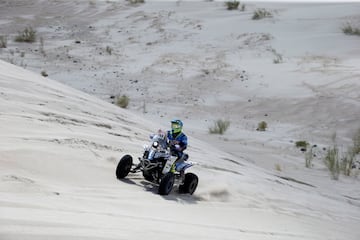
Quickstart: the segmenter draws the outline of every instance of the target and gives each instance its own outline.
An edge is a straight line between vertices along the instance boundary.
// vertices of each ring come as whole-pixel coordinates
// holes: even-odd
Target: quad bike
[[[161,195],[167,195],[172,191],[174,184],[178,185],[179,193],[190,194],[194,193],[198,184],[198,177],[192,173],[185,173],[185,170],[194,165],[194,163],[187,161],[188,155],[185,153],[181,159],[182,163],[179,170],[178,168],[179,160],[177,156],[173,156],[167,146],[166,138],[164,134],[152,134],[150,137],[152,146],[144,145],[144,152],[142,157],[139,157],[139,164],[134,164],[133,159],[131,155],[124,155],[119,162],[116,169],[116,175],[118,179],[123,179],[130,173],[142,172],[143,177],[147,180],[158,185],[158,193]]]

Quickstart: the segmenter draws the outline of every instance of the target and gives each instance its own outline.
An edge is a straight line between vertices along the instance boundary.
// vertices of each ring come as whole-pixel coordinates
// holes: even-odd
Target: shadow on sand
[[[122,182],[128,184],[136,185],[143,188],[144,190],[162,197],[163,198],[167,200],[179,202],[192,204],[196,204],[199,200],[199,199],[192,195],[188,194],[180,194],[178,191],[178,184],[174,184],[173,189],[169,195],[159,195],[158,190],[158,184],[144,180],[145,179],[139,176],[133,176],[124,179],[120,179],[118,180]]]

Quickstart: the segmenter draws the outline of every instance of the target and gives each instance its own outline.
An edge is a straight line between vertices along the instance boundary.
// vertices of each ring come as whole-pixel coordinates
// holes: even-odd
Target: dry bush
[[[281,165],[277,163],[276,165],[275,163],[275,170],[281,172],[282,170]]]
[[[353,143],[353,150],[355,154],[360,154],[360,127],[354,134],[353,139],[352,137]]]
[[[255,9],[252,19],[255,20],[260,20],[260,19],[273,17],[272,13],[268,11],[265,9],[257,9],[256,11]]]
[[[127,1],[131,4],[140,4],[145,3],[145,0],[129,0]]]
[[[41,75],[44,77],[48,77],[48,75],[46,71],[44,69],[42,72],[41,70]]]
[[[312,147],[307,151],[305,153],[305,167],[307,168],[311,168],[312,166],[312,162],[314,157],[313,153],[313,149]]]
[[[342,159],[341,162],[341,170],[345,176],[350,176],[352,168],[353,168],[355,161],[355,155],[356,155],[352,148],[351,147]]]
[[[330,147],[327,151],[325,158],[325,164],[330,172],[334,180],[338,180],[339,179],[340,171],[340,165],[339,154],[339,150],[337,146]]]
[[[246,9],[246,7],[244,3],[242,6],[241,4],[241,10],[243,13]]]
[[[274,54],[274,58],[273,63],[276,64],[282,63],[283,61],[282,55],[279,53],[274,49],[273,49],[270,51]]]
[[[112,54],[113,49],[109,46],[106,46],[106,51],[109,55],[113,55]]]
[[[258,123],[258,128],[255,130],[260,131],[265,131],[268,126],[266,122],[264,121],[262,121]]]
[[[0,48],[7,48],[7,37],[5,36],[0,36]]]
[[[224,133],[228,128],[230,126],[230,122],[225,120],[220,120],[222,119],[218,120],[214,122],[214,126],[209,128],[209,132],[212,134],[222,134],[220,135],[224,134]]]
[[[350,23],[346,23],[342,28],[343,33],[347,34],[348,35],[355,35],[360,36],[360,29],[351,25]]]
[[[234,10],[238,9],[238,7],[240,3],[239,1],[233,0],[234,1],[229,1],[225,2],[225,6],[226,5],[228,10]]]
[[[31,43],[36,41],[36,31],[31,27],[26,27],[24,30],[19,32],[15,39],[16,42],[26,42]]]
[[[340,153],[339,149],[335,143],[336,133],[333,137],[334,146],[328,149],[325,157],[324,161],[330,172],[334,180],[338,180],[341,171],[345,176],[350,176],[353,168],[354,168],[356,160],[356,156],[360,153],[360,129],[358,129],[353,136],[353,145],[349,147],[347,151]]]
[[[127,108],[129,103],[129,97],[125,95],[121,95],[123,96],[118,97],[116,103],[116,105],[122,108]]]
[[[306,149],[309,144],[307,141],[301,140],[302,141],[297,141],[295,142],[295,146],[299,148],[302,147],[300,148],[305,148]]]

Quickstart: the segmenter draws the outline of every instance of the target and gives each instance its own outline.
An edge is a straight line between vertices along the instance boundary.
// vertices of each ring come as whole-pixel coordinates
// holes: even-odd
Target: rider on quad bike
[[[188,159],[188,155],[182,152],[187,148],[187,136],[182,132],[183,122],[180,120],[176,119],[171,121],[171,130],[167,131],[167,139],[169,148],[172,155],[177,157],[177,159],[175,165],[175,169],[172,169],[172,171],[176,171],[180,172],[181,180],[183,181],[185,176],[184,172],[184,168],[186,164],[183,162]]]
[[[171,130],[167,131],[166,137],[167,147],[169,147],[171,155],[177,157],[177,159],[175,165],[175,169],[171,169],[172,173],[176,171],[180,172],[181,179],[183,182],[184,178],[184,167],[187,165],[183,162],[188,159],[188,154],[183,153],[183,152],[187,147],[187,136],[182,132],[183,122],[180,120],[176,119],[171,121]],[[134,172],[141,167],[141,163],[139,163],[132,171]],[[161,135],[163,135],[162,129],[157,132]]]
[[[130,172],[133,173],[142,172],[143,177],[148,181],[158,185],[158,193],[161,195],[168,195],[172,190],[175,183],[178,187],[179,193],[186,194],[193,194],[197,187],[198,183],[198,178],[196,174],[190,172],[184,173],[189,168],[191,167],[196,163],[188,161],[188,154],[183,152],[187,147],[187,136],[182,131],[183,124],[181,120],[173,120],[171,123],[171,130],[164,132],[160,130],[156,133],[150,135],[151,145],[144,145],[144,151],[141,158],[140,156],[138,165],[133,164],[133,159],[131,155],[127,154],[122,157],[119,162],[116,169],[116,176],[119,180],[125,178]]]

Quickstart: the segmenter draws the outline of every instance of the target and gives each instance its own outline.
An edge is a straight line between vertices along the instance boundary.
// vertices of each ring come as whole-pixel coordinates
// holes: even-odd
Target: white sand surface
[[[315,3],[245,2],[245,11],[228,11],[220,1],[148,1],[144,4],[132,5],[125,1],[17,1],[0,1],[0,35],[7,36],[7,48],[0,48],[0,164],[0,240],[83,239],[245,239],[322,239],[360,240],[360,194],[359,171],[354,169],[351,176],[340,175],[339,180],[333,180],[323,161],[326,149],[333,144],[331,137],[336,132],[336,143],[344,153],[360,124],[360,63],[359,36],[345,35],[341,29],[347,21],[360,27],[360,3]],[[175,191],[166,197],[158,195],[156,186],[144,180],[140,174],[131,175],[124,181],[116,180],[115,169],[121,155],[130,154],[135,158],[142,155],[142,145],[147,143],[149,134],[159,128],[167,129],[172,118],[182,118],[189,141],[188,152],[192,160],[200,163],[190,169],[200,177],[198,189],[193,196],[181,195]],[[312,168],[306,168],[304,154],[293,144],[301,139],[316,145]],[[27,26],[33,26],[39,39],[34,43],[19,43],[12,39]],[[209,135],[209,127],[218,119],[230,120],[231,125],[224,135]],[[129,95],[130,103],[126,110],[115,106],[109,96]],[[264,7],[274,15],[271,19],[251,20],[253,10]],[[260,120],[269,123],[265,132],[255,131]],[[49,74],[47,78],[41,76],[41,70]]]

